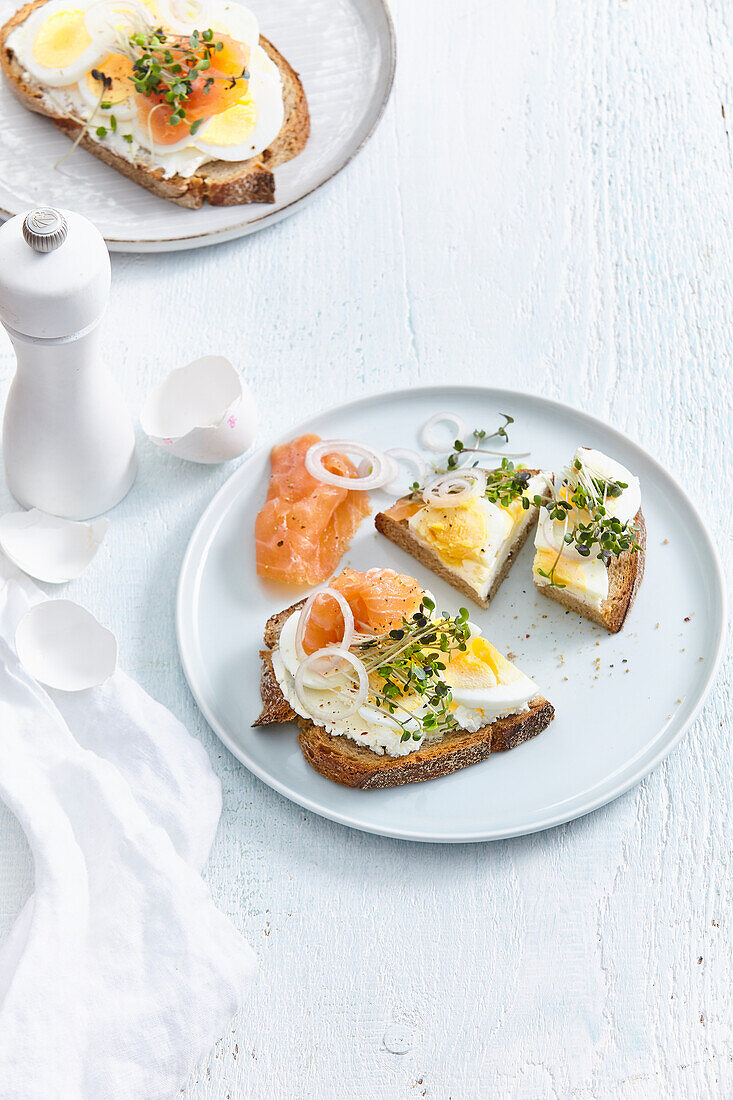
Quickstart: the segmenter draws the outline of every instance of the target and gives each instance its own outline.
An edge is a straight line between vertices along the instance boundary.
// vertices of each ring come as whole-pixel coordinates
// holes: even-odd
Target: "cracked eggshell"
[[[87,610],[73,601],[60,599],[43,601],[30,609],[19,622],[15,636],[16,652],[26,671],[39,682],[49,687],[70,692],[83,690],[100,685],[114,673],[117,661],[117,642],[115,636],[107,629]]]
[[[240,456],[253,444],[257,429],[257,414],[254,399],[248,387],[242,381],[230,361],[220,356],[206,356],[170,373],[164,382],[149,395],[140,417],[143,429],[152,441],[180,458],[199,463],[209,464],[227,461]]]
[[[8,558],[20,569],[33,578],[50,583],[63,583],[79,577],[96,554],[108,530],[109,522],[105,517],[90,522],[78,522],[53,516],[35,509],[29,511],[8,513],[0,518],[0,546]]]

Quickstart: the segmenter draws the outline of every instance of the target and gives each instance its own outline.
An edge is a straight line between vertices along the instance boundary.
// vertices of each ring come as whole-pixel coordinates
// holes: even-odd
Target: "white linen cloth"
[[[177,1092],[191,1068],[207,1053],[240,1006],[255,972],[254,954],[229,920],[215,908],[200,875],[214,836],[221,809],[221,789],[203,748],[175,718],[120,670],[103,686],[74,694],[46,691],[25,673],[11,646],[17,622],[31,604],[46,597],[0,555],[0,797],[15,813],[29,841],[35,864],[35,890],[0,949],[0,1096],[6,1100],[165,1100]]]

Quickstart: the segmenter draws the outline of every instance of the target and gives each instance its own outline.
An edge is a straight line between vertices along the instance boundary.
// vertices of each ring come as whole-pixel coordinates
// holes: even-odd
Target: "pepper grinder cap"
[[[68,339],[93,327],[103,316],[108,302],[111,276],[109,256],[104,239],[92,223],[73,211],[40,207],[14,217],[0,227],[0,321],[10,330],[10,334],[39,339]]]
[[[51,207],[41,207],[30,212],[25,216],[22,227],[23,236],[27,243],[37,252],[45,253],[53,251],[63,243],[68,233],[68,226],[66,220],[61,212]]]

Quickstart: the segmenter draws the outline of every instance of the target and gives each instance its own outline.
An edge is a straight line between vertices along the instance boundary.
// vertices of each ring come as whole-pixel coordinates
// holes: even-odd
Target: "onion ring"
[[[368,673],[363,663],[348,650],[341,647],[326,647],[311,654],[300,664],[296,673],[294,684],[296,695],[306,713],[312,713],[305,695],[305,677],[308,671],[315,671],[310,667],[319,661],[328,660],[332,667],[322,677],[327,680],[329,672],[333,673],[340,662],[345,660],[352,666],[356,673],[359,681],[357,694],[343,711],[331,715],[329,720],[336,721],[347,717],[356,712],[367,701],[369,689]],[[324,690],[328,690],[328,685],[324,684]],[[316,719],[323,716],[313,715]]]
[[[451,412],[442,412],[436,414],[428,420],[421,430],[420,437],[421,445],[426,449],[439,454],[452,450],[451,443],[447,446],[435,441],[432,430],[435,425],[441,423],[452,423],[457,431],[452,440],[463,437],[466,433],[466,423],[460,416]]]
[[[326,587],[315,592],[308,598],[300,613],[295,639],[296,651],[299,660],[304,661],[310,655],[305,652],[303,645],[303,639],[312,608],[317,599],[324,596],[333,598],[341,610],[344,622],[344,632],[342,638],[337,644],[348,650],[354,637],[354,616],[350,606],[343,595],[335,589]]]
[[[486,472],[477,468],[460,473],[456,472],[441,475],[428,484],[423,491],[423,499],[427,505],[455,507],[468,502],[481,494],[486,487]]]
[[[399,475],[399,468],[400,464],[410,464],[415,467],[417,474],[417,478],[420,484],[424,484],[428,474],[428,465],[419,453],[413,450],[405,448],[391,448],[385,452],[386,456],[391,459],[395,463],[396,471],[396,475],[388,485],[392,485]]]
[[[355,441],[345,440],[322,440],[309,448],[305,456],[305,466],[311,476],[324,483],[338,487],[356,491],[366,491],[378,488],[394,479],[394,461],[386,457],[383,452]],[[336,453],[353,454],[371,462],[371,473],[354,478],[334,474],[324,468],[322,460],[328,455]]]
[[[84,22],[90,37],[107,41],[112,44],[120,27],[122,33],[131,34],[143,27],[152,28],[152,17],[149,9],[139,0],[97,0],[84,12]]]

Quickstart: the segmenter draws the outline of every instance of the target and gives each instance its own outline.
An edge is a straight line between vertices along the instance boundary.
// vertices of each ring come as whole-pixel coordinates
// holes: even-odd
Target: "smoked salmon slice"
[[[360,633],[377,634],[398,627],[404,618],[409,618],[418,607],[424,594],[422,588],[415,579],[386,568],[359,572],[348,567],[327,586],[343,594],[353,613],[355,629]],[[316,598],[312,605],[302,639],[303,648],[307,655],[327,645],[337,643],[342,639],[344,630],[343,615],[335,599],[325,595]]]
[[[274,447],[271,453],[271,476],[266,503],[257,515],[255,523],[256,565],[258,574],[263,578],[301,585],[319,584],[332,574],[349,545],[362,520],[370,511],[368,494],[326,484],[314,478],[305,468],[305,456],[309,448],[321,440],[316,434],[306,434],[288,443]],[[341,476],[357,477],[357,471],[349,458],[336,452],[322,460],[326,469]]]

